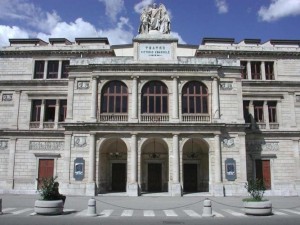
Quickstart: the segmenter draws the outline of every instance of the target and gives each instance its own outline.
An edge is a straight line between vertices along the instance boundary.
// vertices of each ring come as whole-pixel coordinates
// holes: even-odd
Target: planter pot
[[[245,214],[250,215],[255,215],[262,216],[271,215],[272,213],[272,205],[271,201],[261,201],[257,202],[249,201],[244,201],[244,208]]]
[[[59,215],[63,213],[63,201],[61,200],[54,200],[50,201],[44,200],[36,200],[34,209],[35,213],[43,215]]]

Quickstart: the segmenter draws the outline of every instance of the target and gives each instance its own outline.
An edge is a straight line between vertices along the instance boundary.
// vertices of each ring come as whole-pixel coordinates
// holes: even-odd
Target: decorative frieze
[[[29,148],[31,150],[62,150],[64,146],[64,142],[62,141],[30,141]]]
[[[233,88],[233,83],[231,82],[221,82],[220,85],[220,89],[223,90],[232,90]]]
[[[87,144],[86,137],[84,136],[77,136],[79,137],[75,137],[74,140],[75,147],[85,147]]]
[[[0,140],[0,150],[4,150],[8,149],[8,140]]]
[[[90,82],[88,81],[78,81],[77,86],[78,89],[89,89],[90,85]]]
[[[234,139],[235,138],[223,138],[222,142],[224,147],[230,148],[234,147],[235,144]]]
[[[278,151],[279,149],[279,143],[277,142],[266,142],[263,141],[259,142],[248,142],[247,145],[247,149],[251,151]]]
[[[7,102],[9,102],[13,100],[13,94],[2,94],[2,101]]]

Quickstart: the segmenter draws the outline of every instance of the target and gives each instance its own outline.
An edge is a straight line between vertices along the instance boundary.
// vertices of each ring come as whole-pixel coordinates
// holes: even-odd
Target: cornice
[[[49,80],[51,79],[43,80],[36,80],[32,79],[34,80],[0,80],[0,85],[11,86],[68,86],[68,80]]]

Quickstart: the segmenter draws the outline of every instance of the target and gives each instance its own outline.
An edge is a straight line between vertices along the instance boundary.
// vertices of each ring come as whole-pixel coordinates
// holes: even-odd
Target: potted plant
[[[250,180],[245,184],[245,188],[246,188],[250,196],[250,198],[243,199],[244,205],[245,214],[252,215],[271,215],[272,213],[272,202],[266,199],[263,199],[263,196],[266,189],[263,181],[258,179],[254,179],[256,180]]]
[[[42,179],[42,184],[40,189],[39,190],[39,194],[40,192],[41,199],[35,201],[35,208],[34,206],[35,213],[43,215],[58,215],[63,213],[64,202],[61,198],[61,196],[57,194],[57,191],[55,191],[55,187],[57,183],[55,181],[57,177],[53,178],[54,177],[49,177],[51,178]]]

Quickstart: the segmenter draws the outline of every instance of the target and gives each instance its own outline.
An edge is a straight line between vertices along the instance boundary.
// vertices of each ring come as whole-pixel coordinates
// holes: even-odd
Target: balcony
[[[141,117],[141,122],[149,122],[160,123],[164,123],[169,122],[169,115],[167,114],[142,114]]]
[[[100,114],[99,119],[99,121],[104,122],[127,122],[128,120],[128,114]]]
[[[182,121],[185,122],[210,122],[210,115],[208,114],[183,114],[182,117]]]
[[[40,122],[38,121],[33,121],[35,122],[30,122],[30,128],[32,129],[36,129],[40,127]]]
[[[271,129],[279,129],[279,123],[271,123],[269,124],[270,128]]]
[[[44,122],[43,124],[43,128],[48,129],[53,129],[55,125],[55,123],[53,122]]]

